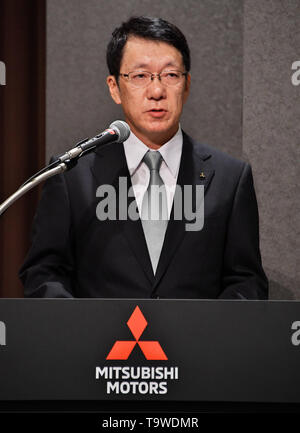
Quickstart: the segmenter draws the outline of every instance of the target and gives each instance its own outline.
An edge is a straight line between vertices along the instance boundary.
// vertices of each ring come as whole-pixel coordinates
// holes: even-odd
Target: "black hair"
[[[120,67],[123,55],[123,49],[129,37],[134,36],[146,39],[168,43],[176,48],[181,53],[186,72],[190,71],[190,51],[185,37],[181,31],[174,25],[161,18],[139,16],[141,17],[132,17],[127,21],[113,31],[111,39],[107,47],[106,57],[108,69],[110,74],[118,78],[120,71]]]

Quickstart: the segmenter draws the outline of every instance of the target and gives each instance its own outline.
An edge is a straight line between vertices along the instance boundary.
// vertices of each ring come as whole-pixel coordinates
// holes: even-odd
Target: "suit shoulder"
[[[205,160],[210,158],[216,167],[221,167],[227,169],[235,170],[240,171],[244,169],[249,163],[233,156],[221,150],[209,145],[205,143],[201,143],[189,137],[191,141],[195,154],[201,158]]]
[[[85,176],[87,171],[89,172],[92,167],[99,161],[105,161],[105,165],[110,165],[114,163],[114,161],[122,157],[123,145],[119,143],[111,143],[95,149],[88,153],[82,155],[78,160],[75,166],[70,170],[62,174],[68,179],[72,179],[77,177],[83,175]],[[53,156],[51,159],[52,160],[56,159]]]

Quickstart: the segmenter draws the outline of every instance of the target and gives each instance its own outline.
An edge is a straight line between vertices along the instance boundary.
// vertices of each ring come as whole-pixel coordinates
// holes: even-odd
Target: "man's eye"
[[[175,72],[170,72],[166,73],[166,76],[169,78],[178,78],[179,76],[179,74]]]
[[[146,74],[140,73],[139,74],[135,74],[131,77],[135,80],[137,80],[146,78]]]

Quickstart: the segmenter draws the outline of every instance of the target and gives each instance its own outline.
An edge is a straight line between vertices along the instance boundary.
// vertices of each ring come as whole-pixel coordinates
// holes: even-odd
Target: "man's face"
[[[186,78],[182,76],[180,83],[173,86],[167,86],[161,83],[157,77],[152,80],[146,87],[138,88],[133,86],[126,77],[119,76],[119,87],[114,76],[108,76],[107,81],[111,95],[115,102],[122,105],[126,121],[129,125],[133,133],[146,144],[151,146],[151,143],[163,144],[167,141],[177,132],[183,105],[187,98],[189,92],[190,80],[190,75]],[[185,73],[185,70],[181,54],[175,47],[163,42],[158,42],[136,37],[131,37],[127,42],[124,48],[122,61],[119,73],[126,74],[133,71],[148,71],[154,73],[158,73],[168,70],[177,70]]]

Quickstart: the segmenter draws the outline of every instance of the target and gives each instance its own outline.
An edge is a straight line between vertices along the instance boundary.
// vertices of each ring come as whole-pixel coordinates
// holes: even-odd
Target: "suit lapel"
[[[127,198],[128,196],[128,191],[132,186],[130,174],[128,170],[123,144],[116,143],[118,144],[111,144],[106,148],[100,148],[96,153],[94,163],[91,168],[92,173],[97,181],[97,185],[106,184],[112,185],[115,189],[117,193],[116,214],[118,220],[119,212],[119,196],[120,192],[119,187],[119,179],[122,177],[127,179]],[[153,284],[154,276],[141,222],[139,218],[136,222],[128,218],[125,220],[120,220],[118,226],[127,241],[129,246],[137,261],[144,271],[151,284]],[[135,197],[128,197],[128,206],[135,202]]]
[[[183,192],[184,185],[192,185],[194,190],[194,185],[204,185],[204,193],[206,193],[214,174],[214,170],[211,161],[211,156],[208,152],[201,151],[201,147],[197,152],[190,137],[183,133],[183,145],[181,161],[178,175],[177,184]],[[185,216],[182,208],[182,220],[174,220],[174,205],[173,205],[160,258],[153,286],[153,292],[155,290],[166,271],[169,264],[173,256],[180,247],[186,233],[185,224],[190,222],[184,218]],[[194,193],[193,196],[193,209],[196,209],[196,198]]]

